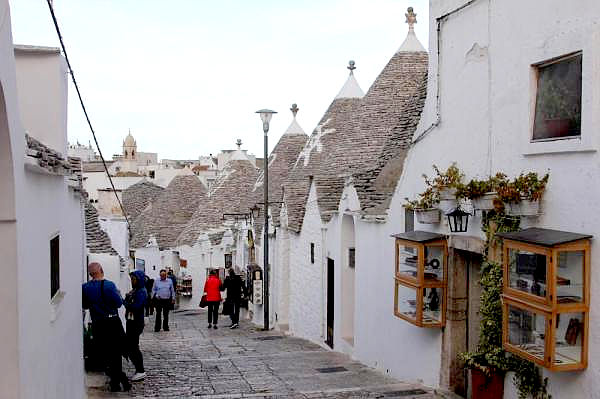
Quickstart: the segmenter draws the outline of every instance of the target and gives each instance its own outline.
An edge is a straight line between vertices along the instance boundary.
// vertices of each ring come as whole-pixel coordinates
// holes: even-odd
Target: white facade
[[[68,186],[63,176],[35,173],[25,169],[25,131],[38,140],[63,154],[67,154],[66,116],[67,104],[67,78],[63,59],[55,49],[41,54],[17,54],[20,71],[17,79],[11,34],[8,1],[0,0],[0,15],[6,16],[5,23],[0,26],[0,163],[2,170],[0,185],[3,200],[0,204],[0,254],[4,263],[0,293],[4,322],[0,337],[0,382],[1,396],[9,398],[80,398],[85,396],[82,351],[81,285],[85,258],[83,227],[83,215],[80,199]],[[50,239],[58,234],[60,238],[60,287],[57,295],[50,299]]]
[[[93,203],[97,203],[99,200],[99,194],[98,190],[107,189],[111,189],[111,185],[105,171],[100,172],[83,172],[84,181],[83,185],[89,196],[89,200]],[[116,190],[124,190],[133,185],[141,181],[144,177],[117,177],[113,176],[112,180]]]
[[[427,101],[415,136],[418,140],[409,153],[385,225],[358,222],[357,227],[356,269],[359,274],[362,261],[371,264],[369,276],[357,277],[357,298],[363,298],[367,292],[377,293],[381,300],[372,302],[370,311],[358,302],[359,330],[371,327],[369,343],[356,338],[355,357],[405,380],[420,378],[428,385],[440,384],[443,331],[417,328],[393,317],[393,282],[394,248],[390,234],[403,231],[404,220],[403,198],[413,198],[424,189],[423,173],[432,174],[432,162],[444,169],[455,161],[468,178],[483,177],[501,171],[512,177],[526,171],[550,172],[550,180],[543,199],[541,216],[522,221],[522,227],[540,227],[599,235],[600,221],[595,204],[600,195],[599,143],[595,128],[598,124],[600,102],[597,89],[600,72],[600,31],[596,22],[600,14],[600,4],[588,1],[567,9],[559,1],[535,2],[435,1],[430,5],[430,57]],[[583,61],[581,138],[531,143],[532,107],[535,96],[535,75],[532,65],[577,51],[583,51]],[[599,331],[597,299],[593,294],[590,318],[590,361],[587,371],[544,373],[549,379],[549,391],[556,398],[595,398],[600,390],[596,376],[600,369],[594,360],[600,352],[596,335]],[[468,235],[483,239],[480,217],[470,219]],[[449,233],[443,220],[439,225],[416,225],[415,229]],[[505,398],[516,398],[516,392],[509,374],[505,381]],[[597,292],[600,278],[592,263],[592,293]],[[411,359],[410,368],[394,359]],[[597,243],[592,243],[592,255],[600,250]],[[451,15],[441,19],[439,29],[435,19],[447,14]],[[394,353],[385,353],[388,348],[394,348]],[[439,94],[439,107],[435,97]],[[384,330],[385,336],[377,337]]]

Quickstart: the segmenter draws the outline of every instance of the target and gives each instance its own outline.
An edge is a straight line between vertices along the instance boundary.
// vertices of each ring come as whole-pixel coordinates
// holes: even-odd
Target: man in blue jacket
[[[104,273],[100,263],[94,262],[88,265],[88,273],[92,279],[82,285],[82,305],[84,309],[89,309],[92,322],[93,335],[100,347],[100,353],[106,354],[107,373],[110,379],[110,387],[113,392],[120,391],[122,385],[124,391],[130,390],[131,384],[122,369],[122,362],[121,357],[124,352],[123,346],[125,338],[125,334],[118,312],[123,302],[120,294],[114,283],[104,279]]]
[[[131,381],[139,381],[144,379],[146,375],[143,364],[143,359],[142,354],[139,348],[139,338],[144,328],[144,312],[148,297],[145,285],[145,273],[139,269],[130,273],[132,289],[125,297],[126,319],[127,351],[131,360],[134,365],[137,373],[132,377]]]
[[[175,303],[175,291],[171,279],[167,278],[167,273],[165,269],[161,269],[160,272],[160,279],[155,280],[152,292],[152,297],[155,303],[156,313],[155,326],[154,331],[159,333],[161,325],[161,312],[162,314],[162,326],[164,331],[169,331],[168,319],[171,306]]]

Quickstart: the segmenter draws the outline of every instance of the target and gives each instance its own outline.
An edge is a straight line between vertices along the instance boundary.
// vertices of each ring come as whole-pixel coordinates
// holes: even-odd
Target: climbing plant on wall
[[[540,370],[534,363],[518,357],[506,354],[502,346],[502,305],[501,301],[503,272],[501,263],[494,261],[492,251],[500,247],[500,240],[495,234],[502,232],[518,231],[520,227],[520,218],[507,216],[501,211],[490,211],[485,215],[482,228],[486,236],[486,244],[484,258],[482,265],[480,283],[482,288],[480,314],[481,318],[479,342],[475,351],[463,353],[459,356],[465,363],[465,368],[479,369],[489,376],[495,373],[503,373],[507,371],[515,371],[514,382],[519,392],[519,398],[548,399],[552,398],[547,391],[548,379],[542,377]]]

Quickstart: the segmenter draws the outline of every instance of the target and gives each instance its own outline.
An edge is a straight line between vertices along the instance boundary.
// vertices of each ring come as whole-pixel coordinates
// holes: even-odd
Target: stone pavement
[[[229,317],[220,316],[222,325],[218,330],[207,330],[206,310],[179,311],[172,315],[170,332],[153,333],[151,324],[147,326],[140,340],[147,376],[144,382],[133,383],[132,391],[125,393],[109,393],[104,375],[88,374],[88,398],[204,398],[208,399],[243,398],[296,398],[300,399],[329,398],[412,398],[422,399],[451,397],[419,385],[402,383],[351,359],[346,355],[326,350],[308,341],[284,335],[276,331],[263,332],[248,322],[243,322],[238,330],[229,330]],[[130,377],[134,372],[133,365],[124,363],[126,372]]]

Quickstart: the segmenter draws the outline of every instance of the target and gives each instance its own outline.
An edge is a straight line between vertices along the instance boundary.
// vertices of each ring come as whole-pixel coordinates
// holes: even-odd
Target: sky
[[[268,108],[279,112],[271,121],[268,144],[271,150],[292,120],[290,105],[296,102],[300,110],[296,118],[307,134],[311,133],[348,77],[348,60],[356,61],[355,76],[365,93],[404,40],[408,29],[404,15],[408,6],[412,6],[417,14],[416,34],[423,45],[428,48],[428,0],[422,0],[58,0],[54,0],[54,7],[71,63],[104,155],[108,158],[122,151],[122,142],[130,128],[140,152],[158,152],[160,159],[197,159],[200,155],[216,154],[224,149],[233,149],[238,138],[243,141],[243,148],[260,157],[264,152],[262,124],[256,110]],[[10,0],[14,43],[53,46],[60,45],[45,0]],[[68,131],[70,142],[89,143],[91,136],[72,85],[69,89]]]

